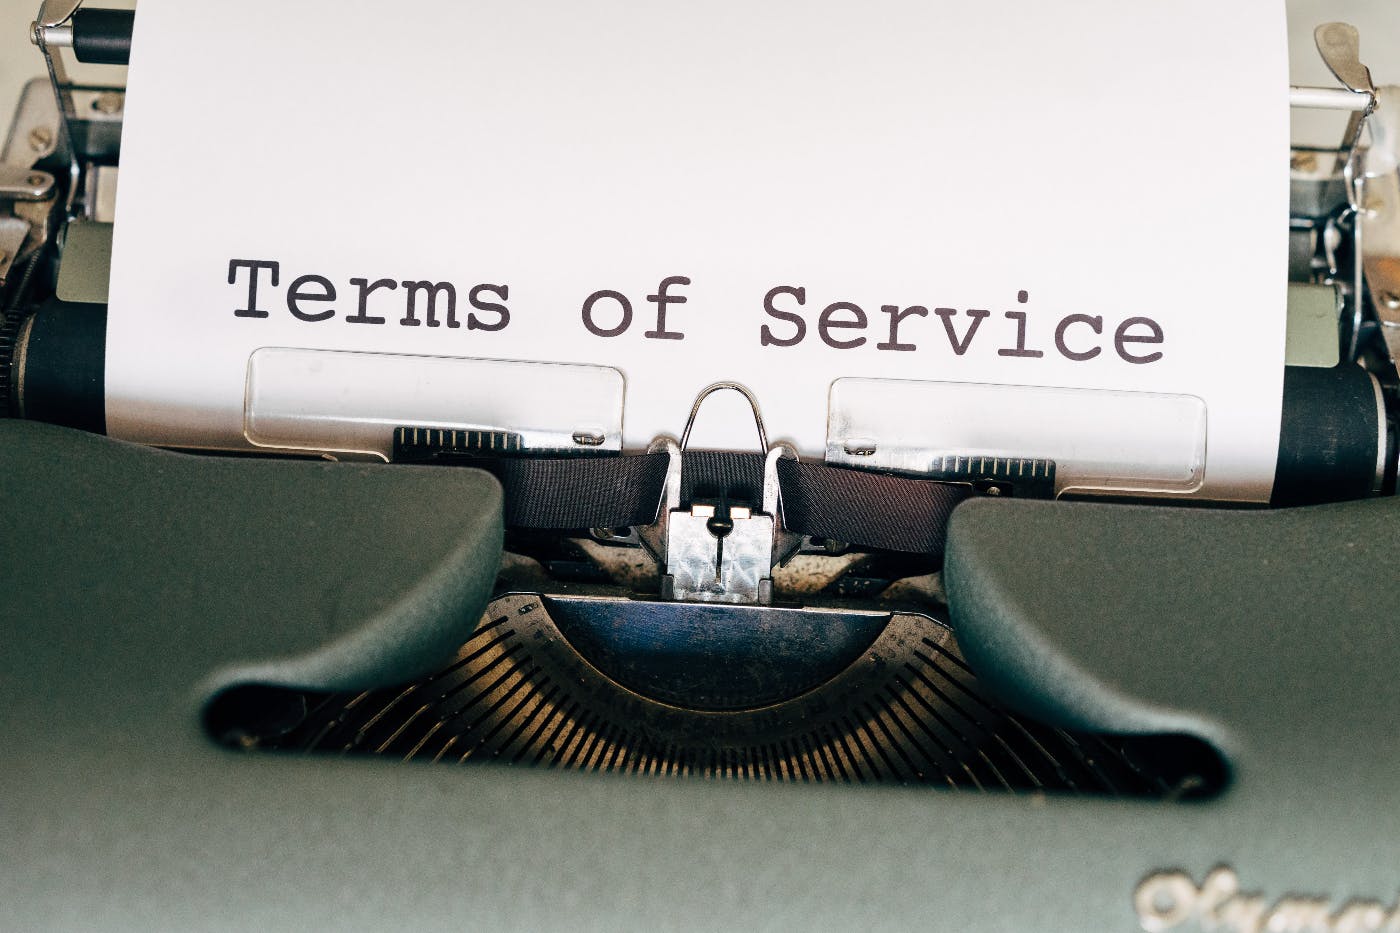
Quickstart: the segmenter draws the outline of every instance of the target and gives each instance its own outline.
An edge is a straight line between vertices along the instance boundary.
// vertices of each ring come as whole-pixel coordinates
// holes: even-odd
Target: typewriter
[[[48,0],[36,15],[7,6],[2,28],[28,35],[33,59],[0,156],[0,464],[4,848],[0,911],[5,929],[602,927],[1310,931],[1400,930],[1400,644],[1394,562],[1400,333],[1400,89],[1375,83],[1365,61],[1400,54],[1394,39],[1335,22],[1297,23],[1335,81],[1291,88],[1293,110],[1340,114],[1336,144],[1291,150],[1285,410],[1270,508],[1225,508],[1167,502],[1130,484],[1087,492],[1073,457],[940,455],[899,420],[863,421],[854,393],[824,463],[770,441],[759,400],[739,381],[704,389],[676,433],[624,455],[609,423],[450,424],[346,391],[310,425],[300,357],[262,356],[257,430],[273,451],[212,451],[197,443],[132,443],[105,437],[106,309],[126,94],[105,69],[127,63],[137,12]],[[727,395],[754,428],[756,450],[699,450],[688,438],[709,404]],[[559,411],[580,409],[608,387],[581,380],[559,396]],[[523,377],[508,366],[448,387],[468,393]],[[277,282],[249,259],[229,268],[230,284]],[[394,376],[386,360],[346,382]],[[314,440],[361,431],[347,447]],[[651,299],[664,316],[666,282]]]

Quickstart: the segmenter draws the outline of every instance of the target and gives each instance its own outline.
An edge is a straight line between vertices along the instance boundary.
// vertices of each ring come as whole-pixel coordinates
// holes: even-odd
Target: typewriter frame
[[[912,789],[620,780],[499,768],[394,767],[384,761],[238,754],[214,745],[198,725],[213,696],[244,681],[327,687],[395,682],[427,669],[462,640],[476,619],[452,612],[484,601],[500,530],[498,491],[476,471],[375,470],[362,465],[200,458],[144,449],[60,428],[3,420],[0,453],[7,530],[0,548],[0,608],[9,639],[0,678],[13,759],[2,780],[10,834],[0,900],[14,925],[379,926],[413,917],[425,926],[458,926],[465,920],[517,928],[610,924],[941,927],[967,929],[1169,929],[1206,920],[1226,929],[1259,929],[1267,918],[1369,930],[1391,921],[1400,857],[1399,696],[1392,539],[1400,503],[1391,499],[1274,513],[1206,513],[1114,506],[982,500],[963,507],[954,521],[946,580],[972,660],[1016,707],[1066,727],[1197,734],[1227,755],[1233,780],[1223,795],[1198,803],[1084,800],[1041,794],[983,796]],[[103,223],[103,159],[64,159],[57,127],[34,164],[54,168],[11,208],[41,249],[16,249],[10,290],[52,276],[61,215]],[[329,517],[317,540],[364,543],[372,526],[382,562],[421,571],[393,601],[355,592],[330,628],[309,625],[307,578],[344,578],[354,546],[309,552],[292,500]],[[105,271],[80,222],[61,245],[87,260],[61,264],[56,287],[90,295]],[[42,139],[44,82],[30,86],[9,148]],[[111,130],[114,91],[92,89],[91,139]],[[200,547],[248,532],[260,528],[261,547]]]

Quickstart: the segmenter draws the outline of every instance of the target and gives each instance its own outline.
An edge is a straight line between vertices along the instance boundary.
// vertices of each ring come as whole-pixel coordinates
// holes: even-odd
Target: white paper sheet
[[[1223,499],[1267,499],[1277,453],[1285,322],[1288,109],[1284,8],[1279,2],[1077,0],[799,2],[362,3],[343,0],[142,0],[136,24],[123,144],[108,331],[107,428],[114,436],[182,446],[243,447],[248,357],[263,346],[603,364],[626,376],[625,447],[639,449],[659,433],[679,434],[697,391],[715,380],[739,381],[757,394],[771,435],[819,458],[825,448],[828,387],[840,376],[1186,393],[1204,400],[1209,425],[1203,495]],[[405,325],[407,281],[454,284],[458,326],[424,326],[427,292],[415,289],[417,326]],[[707,426],[710,446],[753,447],[753,423],[737,415]],[[277,261],[279,287],[261,270],[255,317],[247,315],[251,269],[232,260]],[[1094,432],[1093,422],[1063,412],[1065,432]],[[287,301],[294,279],[303,293],[336,299]],[[364,296],[354,280],[391,282]],[[582,308],[595,292],[593,329]],[[616,297],[633,309],[627,329]]]

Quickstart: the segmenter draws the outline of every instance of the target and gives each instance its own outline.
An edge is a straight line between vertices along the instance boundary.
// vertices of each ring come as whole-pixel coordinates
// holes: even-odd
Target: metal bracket
[[[0,164],[0,199],[13,200],[41,200],[49,195],[54,185],[54,177],[49,173],[32,169],[24,169],[14,166]]]
[[[83,0],[45,0],[31,28],[31,41],[42,51],[58,113],[62,145],[69,156],[69,182],[65,215],[71,214],[73,200],[76,196],[80,169],[70,120],[74,111],[70,83],[59,48],[72,43],[71,19]]]
[[[694,503],[688,511],[674,510],[669,519],[667,572],[662,579],[662,596],[667,599],[735,603],[771,603],[771,571],[774,517],[743,506],[722,507],[715,503]]]
[[[797,452],[783,443],[768,450],[766,432],[757,401],[750,391],[736,383],[722,381],[702,390],[693,406],[680,443],[669,437],[658,438],[649,448],[650,453],[668,453],[669,462],[656,524],[639,530],[640,539],[665,567],[661,582],[661,594],[664,599],[739,604],[769,604],[772,599],[772,568],[794,552],[802,539],[785,531],[781,517],[781,495],[776,463],[783,457],[796,459]],[[683,454],[701,404],[712,393],[726,389],[741,392],[750,403],[762,448],[767,450],[760,507],[723,501],[697,501],[682,509],[680,500]]]
[[[1364,179],[1358,175],[1359,142],[1368,118],[1376,108],[1378,96],[1369,68],[1360,61],[1360,32],[1352,25],[1340,21],[1320,25],[1314,31],[1315,45],[1324,63],[1343,88],[1292,87],[1290,91],[1291,105],[1295,107],[1349,111],[1350,115],[1336,158],[1342,174],[1348,205],[1347,215],[1353,218],[1352,234],[1354,261],[1350,274],[1350,301],[1352,309],[1352,336],[1345,353],[1346,360],[1355,359],[1359,350],[1358,336],[1362,319],[1364,287],[1362,257],[1364,233],[1359,218],[1362,208]],[[1334,220],[1329,222],[1324,235],[1336,240],[1340,233]],[[1329,247],[1329,268],[1333,267],[1330,256],[1336,250],[1333,244]]]
[[[31,261],[43,247],[52,232],[52,218],[57,185],[53,174],[34,167],[43,159],[53,154],[59,142],[59,120],[47,81],[36,78],[25,86],[0,157],[0,286],[5,286],[14,274],[26,274],[32,267]]]
[[[772,603],[772,568],[800,542],[800,537],[782,530],[777,464],[780,457],[796,458],[796,451],[786,445],[779,445],[769,450],[765,463],[763,503],[761,509],[721,502],[695,502],[687,510],[676,508],[667,509],[666,572],[662,579],[662,595],[665,599],[765,605]]]

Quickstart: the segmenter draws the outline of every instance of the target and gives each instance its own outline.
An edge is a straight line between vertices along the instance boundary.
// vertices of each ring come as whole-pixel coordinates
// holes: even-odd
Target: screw
[[[102,114],[111,115],[118,113],[123,109],[124,101],[123,95],[115,92],[104,92],[95,97],[92,103],[92,108]]]
[[[33,129],[28,136],[28,141],[31,148],[36,152],[43,152],[49,149],[53,142],[54,138],[52,130],[47,127],[41,126]]]
[[[26,183],[33,187],[40,187],[45,185],[48,180],[47,176],[39,173],[34,173],[27,176]]]

